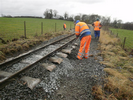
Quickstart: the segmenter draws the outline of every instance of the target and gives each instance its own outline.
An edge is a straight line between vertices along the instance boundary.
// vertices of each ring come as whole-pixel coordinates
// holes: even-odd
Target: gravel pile
[[[92,37],[91,45],[90,46],[90,53],[91,55],[92,53],[93,57],[89,57],[88,59],[84,59],[80,60],[76,59],[76,56],[78,52],[79,46],[79,45],[74,49],[72,51],[70,55],[69,53],[67,58],[63,58],[62,57],[63,61],[59,66],[59,64],[55,64],[56,66],[56,68],[51,72],[48,71],[41,66],[42,62],[41,62],[28,71],[22,74],[16,79],[11,83],[1,90],[0,91],[0,99],[5,100],[30,100],[28,99],[37,100],[94,100],[93,96],[92,95],[92,86],[99,84],[102,84],[103,80],[103,78],[102,78],[105,74],[103,71],[104,65],[99,64],[99,61],[103,60],[102,59],[102,58],[97,56],[97,55],[99,52],[97,49],[98,40],[93,39],[95,37]],[[25,82],[20,79],[21,77],[22,76],[28,76],[41,79],[41,82],[32,90],[29,89],[25,83]],[[81,44],[79,40],[75,40],[77,41],[72,41],[74,42],[67,47],[70,47],[75,43]],[[42,63],[51,63],[47,60]]]

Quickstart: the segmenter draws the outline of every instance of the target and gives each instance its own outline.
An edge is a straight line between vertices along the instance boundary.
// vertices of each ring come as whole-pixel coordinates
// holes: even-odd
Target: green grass
[[[118,32],[118,36],[121,40],[123,44],[123,42],[125,37],[126,37],[125,46],[125,48],[129,49],[133,49],[133,30],[129,30],[121,29],[110,28],[111,32],[112,31],[116,36]]]
[[[0,17],[0,37],[4,39],[5,41],[9,40],[10,41],[15,38],[19,38],[18,39],[22,36],[24,36],[24,20],[26,23],[26,34],[27,38],[31,38],[35,36],[37,34],[38,36],[41,35],[41,22],[43,22],[43,35],[44,33],[55,32],[55,22],[56,24],[56,32],[61,31],[63,31],[63,25],[65,22],[67,26],[67,30],[70,30],[70,28],[74,28],[74,23],[71,21],[60,20],[50,19],[45,19],[29,18],[4,18]]]

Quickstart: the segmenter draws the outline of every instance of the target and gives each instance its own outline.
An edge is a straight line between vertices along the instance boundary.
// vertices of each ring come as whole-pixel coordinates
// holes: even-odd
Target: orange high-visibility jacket
[[[76,36],[80,36],[80,39],[84,36],[90,35],[91,33],[87,24],[83,22],[78,22],[75,27],[75,34]]]
[[[95,21],[94,24],[94,29],[95,31],[99,31],[101,26],[101,23],[99,21]]]
[[[64,24],[64,28],[66,28],[66,24]]]

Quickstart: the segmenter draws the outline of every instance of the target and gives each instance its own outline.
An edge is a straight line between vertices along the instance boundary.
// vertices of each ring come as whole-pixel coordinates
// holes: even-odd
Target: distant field
[[[56,24],[56,32],[59,31],[63,31],[63,25],[65,22],[67,26],[67,30],[70,30],[70,26],[72,28],[74,28],[74,23],[71,21],[59,20],[49,19],[45,19],[29,18],[2,18],[1,16],[0,21],[0,37],[4,39],[5,41],[8,40],[10,41],[11,40],[14,38],[18,38],[18,39],[22,36],[24,36],[24,20],[26,23],[26,34],[28,38],[31,38],[37,34],[39,36],[41,33],[41,22],[43,22],[43,33],[51,32],[55,32],[55,22]]]
[[[133,30],[129,30],[121,29],[110,28],[110,31],[111,29],[113,33],[117,35],[118,32],[118,38],[119,36],[123,43],[125,37],[126,37],[125,48],[132,49],[133,49]]]

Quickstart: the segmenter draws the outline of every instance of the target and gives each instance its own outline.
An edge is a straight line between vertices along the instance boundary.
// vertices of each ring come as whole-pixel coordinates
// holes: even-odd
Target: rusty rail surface
[[[0,67],[10,65],[17,62],[24,57],[31,54],[32,53],[33,53],[46,47],[53,44],[58,42],[69,37],[73,36],[75,34],[70,34],[72,35],[67,36],[52,42],[44,45],[43,47],[38,48],[34,50],[32,50],[19,56],[15,57],[4,62],[0,63]]]
[[[31,64],[30,64],[22,69],[5,78],[1,80],[0,79],[0,84],[1,87],[0,88],[2,88],[3,88],[3,83],[4,84],[8,84],[6,83],[11,79],[15,77],[19,74],[30,68],[35,65],[39,62],[46,59],[48,57],[55,52],[60,50],[62,48],[66,46],[67,45],[69,45],[67,44],[75,40],[76,38],[75,37],[73,38],[67,42],[65,43],[64,44],[53,51],[49,53],[42,58],[38,60]],[[68,36],[67,36],[64,38],[62,38],[58,40],[51,43],[47,44],[44,46],[33,51],[19,57],[14,58],[13,61],[12,60],[10,61],[9,62],[13,62],[15,60],[19,61],[17,59],[21,60],[19,59],[34,52],[46,47],[47,46],[55,43],[65,39],[69,37],[75,35],[73,34]],[[7,62],[0,64],[2,65],[6,65],[6,63],[9,63]]]

